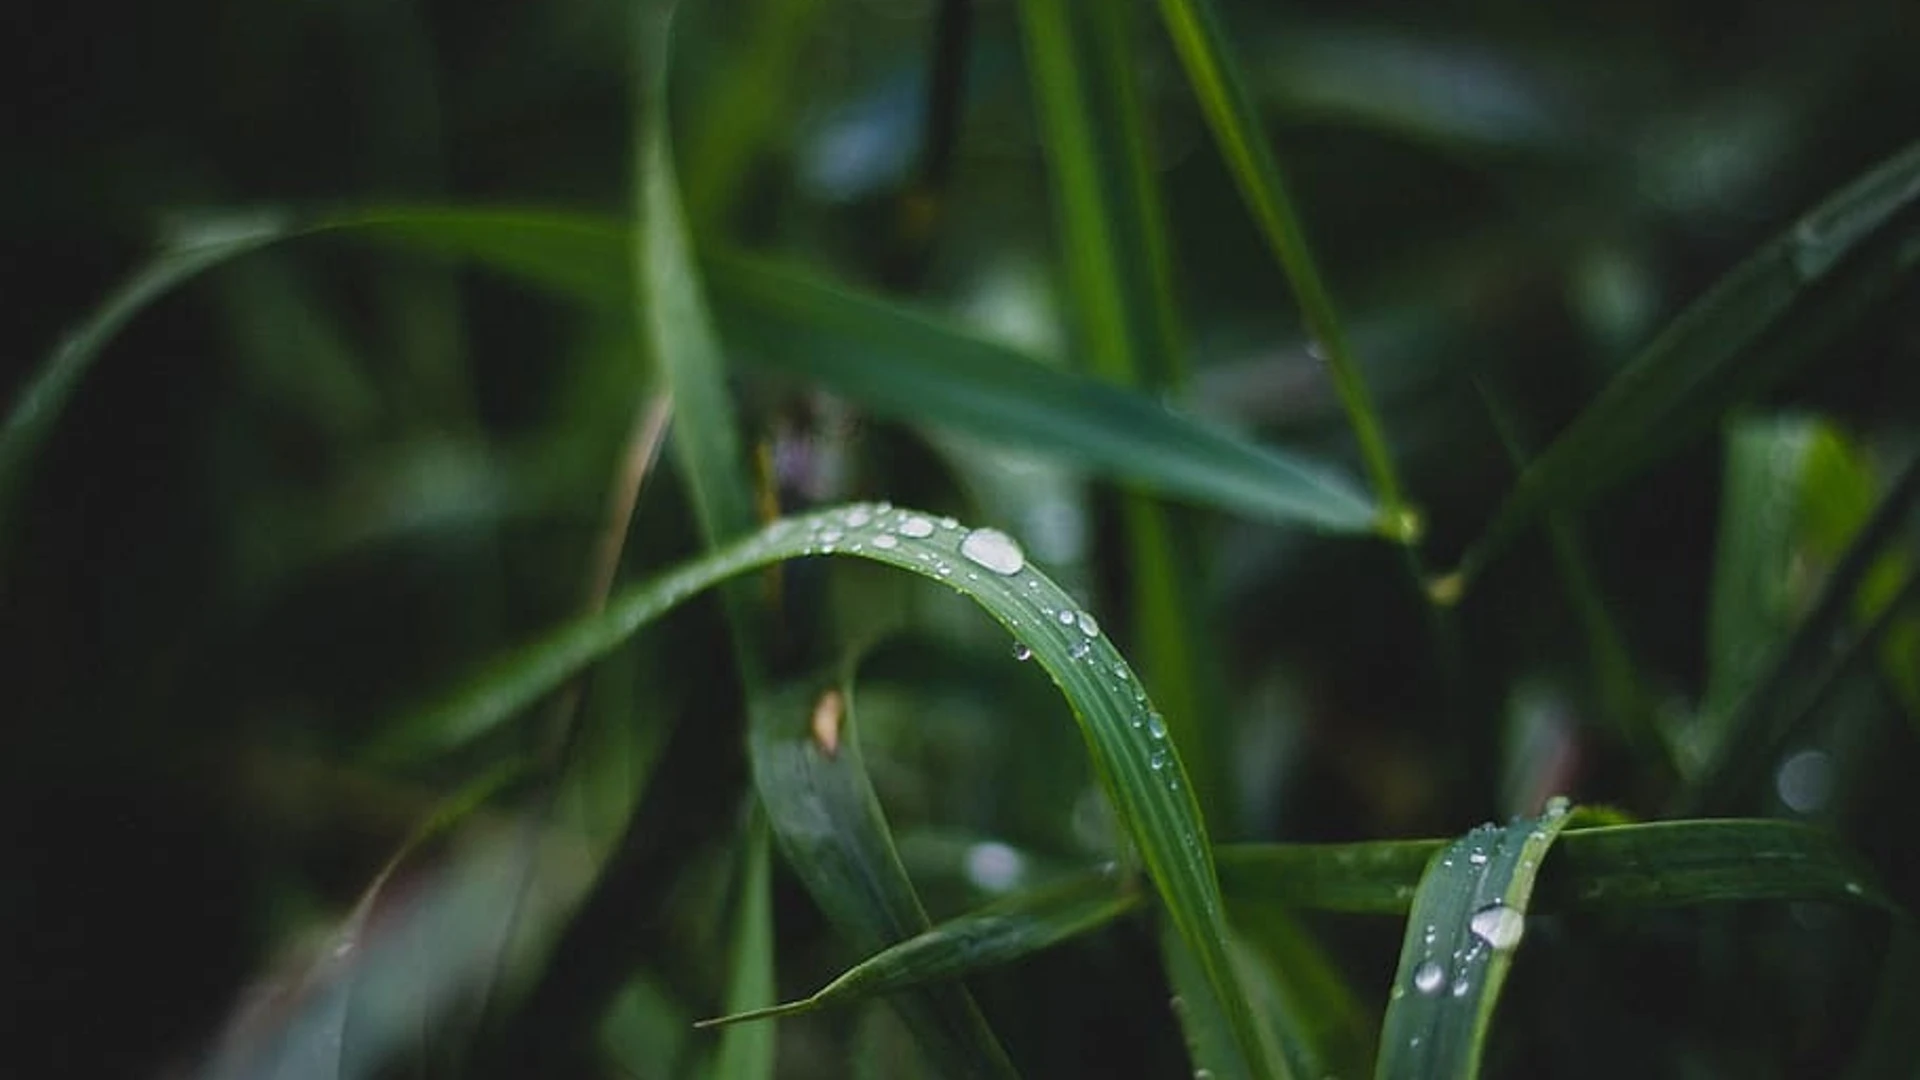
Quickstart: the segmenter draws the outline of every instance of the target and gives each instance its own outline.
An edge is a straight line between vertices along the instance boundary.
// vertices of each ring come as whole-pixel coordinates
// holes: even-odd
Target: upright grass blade
[[[886,995],[1009,963],[1103,928],[1138,909],[1141,899],[1137,892],[1121,889],[1109,873],[1094,873],[1008,896],[980,909],[951,919],[862,960],[809,997],[765,1008],[738,1011],[695,1025],[709,1027],[791,1016]]]
[[[1222,999],[1238,1043],[1251,1052],[1259,1040],[1232,975],[1223,912],[1202,817],[1177,752],[1165,742],[1165,727],[1129,666],[1101,631],[1096,619],[1032,566],[1008,537],[989,529],[973,530],[881,504],[857,505],[781,521],[758,534],[617,595],[601,614],[572,621],[494,663],[445,698],[399,723],[425,730],[461,729],[476,734],[513,719],[554,687],[696,592],[727,578],[786,559],[813,554],[836,554],[882,562],[942,582],[973,599],[1028,647],[1071,704],[1098,775],[1159,896],[1166,916],[1197,957],[1209,984]]]
[[[890,830],[869,781],[859,745],[850,697],[844,689],[799,685],[756,701],[748,742],[753,781],[787,863],[844,939],[858,954],[872,954],[927,933],[930,923],[897,855]],[[890,1001],[932,1062],[952,1076],[1012,1076],[1013,1068],[964,986],[945,985],[921,988]]]
[[[1428,866],[1413,904],[1382,1031],[1376,1076],[1381,1078],[1414,1077],[1470,1078],[1476,1076],[1498,994],[1522,935],[1538,866],[1569,817],[1563,802],[1537,820],[1519,820],[1505,828],[1483,826],[1449,845]]]
[[[1380,528],[1403,544],[1416,541],[1421,531],[1418,518],[1405,503],[1384,432],[1357,365],[1349,341],[1312,256],[1277,161],[1268,142],[1251,94],[1227,46],[1226,34],[1210,0],[1160,0],[1160,10],[1215,139],[1265,239],[1290,280],[1306,326],[1322,353],[1353,430],[1381,511]]]
[[[1876,305],[1891,296],[1920,260],[1920,145],[1909,146],[1836,193],[1733,270],[1662,332],[1532,464],[1463,558],[1458,572],[1463,582],[1475,576],[1549,506],[1571,509],[1609,488],[1718,419],[1724,410],[1817,354]]]
[[[771,866],[769,828],[763,814],[756,808],[747,825],[747,842],[742,847],[742,875],[738,893],[726,1003],[729,1012],[742,1012],[763,1007],[774,1000],[774,933],[771,894]],[[721,1040],[713,1075],[718,1080],[768,1080],[775,1072],[775,1032],[770,1026],[727,1032]]]

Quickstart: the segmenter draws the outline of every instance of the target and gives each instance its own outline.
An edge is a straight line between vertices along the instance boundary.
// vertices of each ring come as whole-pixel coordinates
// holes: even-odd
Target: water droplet
[[[844,515],[843,520],[846,526],[850,528],[862,528],[871,522],[871,511],[865,506],[851,507]]]
[[[1097,637],[1100,632],[1099,624],[1089,612],[1080,611],[1074,614],[1074,620],[1082,632],[1089,637]]]
[[[1545,806],[1545,812],[1547,816],[1560,816],[1570,812],[1570,801],[1565,795],[1558,795],[1549,799]]]
[[[1012,648],[1012,656],[1018,661],[1024,662],[1030,659],[1033,655],[1033,651],[1029,646],[1022,642],[1015,642]]]
[[[891,533],[879,533],[873,539],[873,546],[878,549],[891,550],[898,546],[898,540]]]
[[[1469,853],[1468,859],[1471,864],[1476,865],[1483,865],[1487,863],[1488,857],[1486,853],[1477,849]]]
[[[1085,641],[1077,641],[1069,648],[1069,654],[1071,658],[1077,660],[1084,659],[1091,651],[1091,645]]]
[[[1864,888],[1859,882],[1853,881],[1849,881],[1844,884],[1844,889],[1849,895],[1860,896],[1864,893]]]
[[[1832,769],[1830,756],[1822,750],[1808,749],[1789,756],[1778,768],[1775,778],[1776,792],[1783,804],[1796,813],[1809,814],[1819,811],[1827,803],[1832,787]]]
[[[1415,968],[1412,978],[1414,988],[1424,994],[1432,994],[1439,989],[1445,978],[1445,972],[1438,963],[1428,959]]]
[[[1498,902],[1475,913],[1470,920],[1470,928],[1475,935],[1496,951],[1511,949],[1519,943],[1525,928],[1524,913]]]
[[[1134,714],[1130,719],[1131,726],[1136,730],[1141,728],[1144,723],[1144,717],[1140,714]]]
[[[1025,555],[1019,545],[1005,533],[989,528],[972,530],[962,541],[959,548],[961,555],[979,566],[1001,575],[1014,575],[1025,567]]]
[[[838,529],[829,527],[822,530],[817,534],[817,539],[827,545],[837,544],[845,535]]]
[[[959,522],[954,518],[950,516],[940,518],[939,525],[943,528],[949,530],[954,530],[959,528]]]
[[[1167,756],[1164,751],[1156,749],[1151,753],[1149,761],[1150,767],[1157,772],[1161,770],[1167,765]]]
[[[991,841],[984,841],[971,845],[966,854],[966,872],[969,879],[979,888],[993,892],[1002,892],[1018,884],[1025,871],[1024,859],[1016,850],[1002,843]]]
[[[911,538],[922,539],[932,536],[934,529],[934,523],[925,517],[916,515],[909,515],[902,519],[895,528],[900,535]]]
[[[1166,738],[1167,730],[1162,716],[1156,712],[1149,715],[1147,721],[1147,728],[1150,736],[1157,740]]]
[[[1129,679],[1129,671],[1123,662],[1115,662],[1112,666],[1113,674],[1123,682]]]
[[[1072,626],[1075,622],[1075,613],[1070,610],[1063,610],[1057,613],[1058,621],[1065,626]]]
[[[1469,981],[1463,976],[1454,981],[1451,987],[1451,992],[1452,996],[1457,998],[1465,996],[1469,989]]]

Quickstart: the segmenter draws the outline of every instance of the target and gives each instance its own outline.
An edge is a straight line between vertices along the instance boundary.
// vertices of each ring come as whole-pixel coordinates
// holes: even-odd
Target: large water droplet
[[[878,549],[889,550],[896,548],[898,544],[897,538],[889,533],[879,533],[873,537],[873,546]]]
[[[871,510],[865,506],[855,506],[847,510],[843,517],[844,523],[850,528],[858,529],[866,526],[871,521]]]
[[[932,521],[924,517],[916,515],[909,515],[902,519],[895,528],[900,535],[911,538],[923,539],[931,536],[935,532],[935,527]]]
[[[1413,973],[1412,980],[1415,989],[1424,994],[1431,994],[1436,992],[1445,980],[1445,972],[1438,963],[1428,960],[1417,966]]]
[[[1495,950],[1513,949],[1519,942],[1525,930],[1525,915],[1517,909],[1496,903],[1477,912],[1471,917],[1469,925],[1472,932]]]
[[[989,528],[971,530],[962,541],[959,548],[961,555],[982,567],[1000,575],[1013,575],[1023,569],[1026,563],[1024,552],[1014,540],[1003,532]]]
[[[1166,738],[1167,730],[1163,717],[1157,713],[1153,713],[1148,716],[1147,724],[1148,732],[1152,738],[1157,740]]]
[[[1080,611],[1074,614],[1074,620],[1082,632],[1089,637],[1097,637],[1100,632],[1099,624],[1089,612]]]

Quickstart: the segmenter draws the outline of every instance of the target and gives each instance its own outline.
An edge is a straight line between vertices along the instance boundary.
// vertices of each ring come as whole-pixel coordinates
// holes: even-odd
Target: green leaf
[[[865,959],[805,999],[699,1022],[702,1028],[796,1015],[831,1006],[853,1003],[1008,963],[1100,929],[1139,908],[1140,897],[1134,892],[1121,890],[1111,874],[1095,873],[1006,897],[981,909],[956,917]]]
[[[1179,415],[1147,396],[1046,367],[1019,353],[884,301],[846,291],[798,271],[742,256],[717,256],[709,263],[717,309],[730,340],[743,348],[742,359],[813,380],[884,415],[950,428],[1001,443],[1029,448],[1150,490],[1278,523],[1302,524],[1339,533],[1371,530],[1379,512],[1370,499],[1340,473],[1302,457],[1256,445],[1216,427]]]
[[[274,214],[201,217],[172,230],[150,262],[109,295],[91,314],[61,340],[39,370],[30,377],[0,425],[0,550],[11,540],[14,512],[34,459],[59,416],[97,356],[128,322],[156,299],[206,270],[286,236],[286,221]]]
[[[1493,1011],[1515,949],[1520,942],[1538,867],[1568,818],[1564,801],[1537,820],[1518,820],[1506,827],[1482,826],[1449,845],[1431,861],[1415,896],[1382,1031],[1376,1077],[1476,1077]]]
[[[749,734],[749,755],[754,785],[766,809],[785,861],[854,952],[870,955],[921,935],[930,929],[923,907],[901,864],[890,831],[867,775],[856,734],[849,691],[802,683],[756,701]],[[932,1060],[957,1076],[1011,1076],[1015,1072],[964,986],[924,987],[890,1001]]]
[[[1264,134],[1255,102],[1227,44],[1227,34],[1210,0],[1160,0],[1162,15],[1218,146],[1265,239],[1292,284],[1306,326],[1326,360],[1328,372],[1345,409],[1382,510],[1379,528],[1402,543],[1415,541],[1422,529],[1416,515],[1404,505],[1390,450],[1343,327],[1311,253],[1278,162]]]
[[[1891,296],[1920,259],[1915,205],[1920,199],[1920,143],[1915,143],[1846,186],[1729,273],[1684,312],[1604,388],[1602,392],[1530,466],[1460,564],[1463,581],[1477,574],[1549,506],[1567,510],[1586,502],[1714,423],[1727,407],[1762,390],[1796,366],[1816,356],[1871,309]]]
[[[756,810],[748,824],[748,837],[741,854],[742,870],[732,941],[733,954],[725,1005],[729,1011],[740,1012],[760,1008],[774,999],[774,939],[769,832],[764,815]],[[765,1025],[759,1029],[728,1032],[722,1038],[713,1075],[719,1080],[766,1080],[774,1075],[775,1031]]]
[[[992,530],[974,530],[882,504],[859,504],[778,522],[751,539],[731,545],[614,596],[602,613],[574,620],[496,662],[447,697],[395,726],[433,731],[457,729],[475,736],[513,718],[572,675],[696,592],[728,578],[786,559],[812,554],[851,556],[888,564],[936,580],[973,599],[1028,647],[1070,703],[1099,776],[1176,930],[1196,955],[1210,986],[1227,1001],[1237,994],[1228,958],[1225,921],[1204,824],[1178,753],[1165,741],[1164,726],[1132,670],[1101,631],[1094,617],[1030,564],[1010,539]]]

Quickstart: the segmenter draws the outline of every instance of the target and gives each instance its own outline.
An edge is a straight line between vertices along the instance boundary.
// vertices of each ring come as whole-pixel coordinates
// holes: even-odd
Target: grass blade
[[[1564,801],[1537,820],[1518,820],[1505,828],[1483,826],[1447,846],[1429,865],[1414,900],[1382,1032],[1376,1077],[1473,1077],[1477,1074],[1493,1012],[1516,946],[1520,943],[1538,866],[1569,817]]]
[[[925,934],[931,926],[899,857],[861,756],[849,694],[842,689],[798,686],[756,702],[748,739],[753,781],[786,861],[838,932],[858,954],[872,954]],[[926,987],[890,1001],[930,1058],[957,1076],[1011,1076],[1015,1072],[964,986]]]
[[[618,594],[601,614],[574,620],[500,659],[447,697],[400,722],[400,727],[482,733],[516,717],[557,685],[690,596],[727,578],[791,558],[820,554],[851,556],[888,564],[946,584],[972,599],[1022,641],[1068,699],[1118,819],[1131,838],[1171,922],[1199,959],[1210,986],[1230,1001],[1235,993],[1227,951],[1225,921],[1202,817],[1176,750],[1166,744],[1164,726],[1130,668],[1087,612],[1031,565],[1007,537],[991,530],[974,530],[882,504],[858,504],[776,523],[752,538],[722,549]],[[1242,1031],[1246,1045],[1254,1044],[1252,1031]]]
[[[1382,510],[1382,528],[1401,542],[1415,541],[1421,531],[1417,516],[1405,505],[1386,438],[1344,331],[1308,246],[1280,168],[1263,131],[1253,98],[1227,47],[1227,36],[1210,0],[1160,0],[1162,15],[1215,139],[1265,239],[1291,282],[1307,329],[1325,356],[1329,373],[1346,412]]]
[[[1267,448],[1169,411],[1154,398],[1045,367],[1006,347],[984,341],[901,307],[844,290],[800,272],[741,256],[721,256],[710,262],[717,308],[731,340],[744,347],[744,360],[811,379],[884,415],[951,428],[1001,443],[1027,447],[1140,487],[1264,520],[1341,532],[1373,530],[1380,512],[1369,498],[1341,473],[1301,456]]]
[[[4,548],[13,531],[12,516],[33,460],[59,416],[98,354],[134,317],[155,300],[208,269],[252,251],[286,235],[286,224],[275,215],[233,216],[204,219],[173,232],[150,262],[132,275],[57,345],[50,356],[30,378],[0,424],[0,548]]]
[[[739,1011],[697,1024],[702,1028],[802,1014],[823,1008],[857,1002],[1008,963],[1104,927],[1139,908],[1138,894],[1119,890],[1110,874],[1092,874],[1032,891],[1012,895],[976,911],[954,918],[867,958],[806,998],[765,1008]]]
[[[1796,823],[1765,820],[1695,820],[1569,828],[1560,837],[1538,883],[1533,909],[1541,912],[1697,905],[1716,902],[1814,900],[1894,908],[1867,868],[1830,833]],[[1230,903],[1276,903],[1300,909],[1395,916],[1409,911],[1425,866],[1449,843],[1440,839],[1320,845],[1224,845],[1217,854],[1221,886]]]
[[[1913,144],[1842,189],[1750,257],[1689,307],[1612,381],[1526,471],[1460,564],[1463,582],[1477,574],[1548,507],[1573,509],[1711,424],[1730,405],[1755,392],[1819,350],[1874,305],[1888,298],[1920,258],[1915,205],[1920,199],[1920,144]]]
[[[756,809],[748,824],[748,838],[742,852],[743,869],[733,936],[733,955],[725,1006],[731,1012],[744,1012],[762,1007],[774,999],[774,934],[771,889],[771,866],[769,832],[765,816]],[[769,1026],[727,1032],[721,1040],[713,1075],[719,1080],[766,1080],[774,1075],[776,1032]]]

